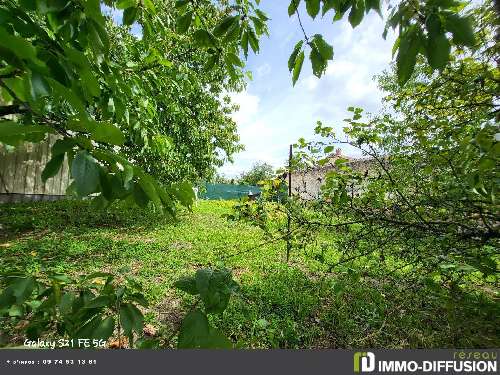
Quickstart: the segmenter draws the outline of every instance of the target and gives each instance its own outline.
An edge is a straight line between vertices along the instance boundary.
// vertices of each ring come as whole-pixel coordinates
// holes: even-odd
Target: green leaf
[[[320,0],[305,0],[306,2],[306,9],[308,14],[314,19],[317,15],[319,13],[320,7]]]
[[[188,182],[184,181],[184,182],[177,183],[172,185],[172,192],[182,205],[189,207],[194,203],[195,198],[195,194],[192,185]]]
[[[427,42],[426,48],[428,63],[432,68],[441,70],[445,67],[449,60],[449,56],[451,47],[448,40],[444,34],[440,34],[432,38],[429,38]]]
[[[215,47],[217,43],[216,37],[206,30],[202,29],[196,31],[193,35],[193,37],[195,41],[198,46],[207,48],[210,47]]]
[[[91,133],[91,138],[96,141],[103,142],[115,145],[122,145],[125,141],[125,137],[119,128],[109,123],[105,122],[102,122],[97,124]]]
[[[195,278],[197,291],[199,292],[205,307],[205,311],[209,313],[221,313],[226,309],[233,291],[234,282],[231,274],[228,270],[222,269],[223,270],[200,269],[196,272],[196,276]]]
[[[134,188],[133,193],[134,199],[137,205],[143,208],[145,208],[149,202],[150,199],[149,199],[148,195],[144,191],[139,184],[134,184]]]
[[[381,9],[380,4],[380,0],[365,0],[366,10],[367,14],[371,8],[372,9],[374,10],[382,17]]]
[[[299,53],[300,52],[303,45],[303,40],[299,40],[301,41],[297,42],[292,53],[289,58],[288,62],[288,66],[290,73],[294,69],[296,60]]]
[[[295,61],[292,77],[293,86],[296,83],[300,75],[303,64],[303,63],[305,56],[304,51],[301,51],[297,57]]]
[[[123,21],[122,21],[124,25],[131,25],[135,22],[137,17],[138,9],[137,7],[131,7],[126,9],[125,9],[123,13]]]
[[[98,80],[96,78],[90,70],[86,69],[80,73],[80,75],[82,82],[85,86],[85,87],[92,96],[97,97],[100,95],[100,88]]]
[[[327,62],[323,57],[319,51],[314,45],[311,49],[310,56],[309,56],[311,61],[313,73],[316,77],[320,78],[326,69],[327,65]]]
[[[193,349],[197,348],[210,349],[227,349],[232,348],[232,343],[219,331],[209,325],[207,317],[198,309],[187,314],[182,321],[178,342],[178,348],[183,349],[189,348]]]
[[[120,323],[123,329],[126,336],[131,336],[132,332],[134,331],[139,334],[142,333],[143,327],[143,322],[144,318],[143,315],[137,307],[130,303],[125,303],[120,306],[120,313],[119,311],[120,318]]]
[[[259,51],[259,42],[257,37],[253,29],[249,27],[248,27],[247,31],[249,40],[250,47],[256,55]]]
[[[132,7],[136,7],[137,5],[137,0],[118,0],[116,4],[116,8],[119,9],[126,9]]]
[[[36,285],[35,279],[30,276],[28,277],[16,278],[13,282],[9,284],[9,288],[12,290],[12,294],[16,299],[16,304],[21,304],[30,297]]]
[[[87,339],[94,340],[107,340],[113,333],[115,325],[114,317],[108,317],[103,320],[101,319],[101,315],[97,315],[88,322],[81,327],[75,334],[75,338]]]
[[[93,157],[86,151],[79,151],[76,155],[71,166],[71,174],[75,182],[76,193],[80,196],[86,196],[96,191],[99,184],[99,167]]]
[[[244,65],[243,63],[236,54],[229,52],[225,57],[227,62],[231,64],[239,67],[243,67]]]
[[[8,140],[14,137],[21,139],[27,135],[40,134],[45,134],[51,131],[51,128],[46,126],[36,125],[22,125],[14,121],[0,121],[0,142],[8,143]]]
[[[416,57],[419,51],[421,42],[419,31],[414,24],[413,26],[400,36],[400,45],[398,50],[397,61],[396,63],[397,67],[398,84],[402,85],[407,82],[413,72],[416,61]]]
[[[438,35],[442,34],[441,20],[438,14],[434,13],[431,13],[427,18],[425,23],[427,31],[428,31],[429,38],[433,38]]]
[[[263,21],[268,21],[269,19],[265,13],[259,9],[255,9],[255,12],[259,18]]]
[[[139,185],[146,194],[150,200],[154,203],[156,207],[161,209],[162,207],[161,201],[155,187],[154,181],[151,176],[145,174],[141,174],[138,180]]]
[[[37,72],[33,72],[31,76],[31,95],[34,100],[36,100],[42,97],[48,96],[51,92],[50,87],[45,79],[42,75]]]
[[[288,7],[288,15],[291,16],[297,11],[299,5],[301,0],[291,0],[291,1]]]
[[[239,21],[240,17],[241,16],[227,16],[214,28],[213,33],[215,36],[220,37],[226,34],[231,27],[232,27],[234,23]]]
[[[359,0],[353,0],[351,10],[349,14],[348,19],[352,27],[354,28],[360,24],[364,16],[364,12],[365,10],[364,6],[364,2]]]
[[[245,31],[243,31],[240,44],[243,50],[245,58],[246,59],[248,58],[248,54],[249,42],[248,33],[245,29]]]
[[[178,338],[178,348],[202,348],[202,344],[203,342],[209,334],[209,325],[207,317],[200,310],[196,310],[187,314],[184,318],[182,322]]]
[[[470,46],[471,47],[475,45],[475,41],[474,32],[470,18],[462,17],[456,14],[447,14],[446,16],[445,29],[452,33],[454,43],[460,45]]]
[[[58,139],[54,144],[51,149],[51,152],[53,156],[63,154],[73,149],[75,142],[73,139],[69,138],[65,138],[63,139]]]
[[[64,152],[61,154],[53,155],[51,159],[46,165],[41,175],[42,182],[44,183],[50,178],[56,175],[59,171],[63,163],[65,156]]]
[[[177,0],[175,4],[175,8],[180,8],[187,5],[189,2],[189,0]]]
[[[196,282],[195,278],[191,277],[182,277],[174,283],[174,286],[179,289],[192,295],[196,295],[199,294],[198,290],[196,286]]]
[[[320,53],[324,60],[332,60],[334,55],[333,51],[333,47],[326,42],[323,38],[323,36],[319,34],[315,34],[313,38],[313,42],[317,49],[319,53]]]
[[[0,27],[0,46],[10,50],[17,56],[21,59],[32,60],[36,60],[36,50],[34,46],[29,42],[23,38],[18,36],[13,35],[9,33],[2,27]]]
[[[178,17],[176,23],[176,29],[178,33],[183,34],[187,32],[191,24],[193,16],[193,11],[189,11],[183,15]]]
[[[207,338],[203,342],[202,347],[208,349],[232,349],[233,345],[228,338],[223,335],[220,331],[212,327],[209,327],[209,332]]]

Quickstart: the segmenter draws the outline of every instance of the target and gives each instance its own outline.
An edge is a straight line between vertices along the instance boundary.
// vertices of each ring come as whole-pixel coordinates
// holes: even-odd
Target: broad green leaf
[[[126,336],[130,336],[134,330],[138,334],[142,333],[144,316],[143,316],[139,309],[130,303],[125,303],[120,306],[120,313],[119,311],[120,319],[120,323]]]
[[[263,21],[265,21],[269,20],[269,19],[265,13],[259,9],[255,9],[255,12],[259,18]]]
[[[288,15],[291,16],[296,12],[300,3],[300,0],[291,0],[289,5],[288,8]]]
[[[44,182],[44,183],[50,178],[56,175],[59,171],[63,163],[65,156],[64,152],[61,154],[54,155],[51,159],[46,165],[41,175],[42,182]]]
[[[85,304],[85,308],[89,308],[87,309],[94,308],[98,308],[107,306],[114,301],[108,296],[99,296]]]
[[[133,195],[135,201],[137,205],[143,208],[145,208],[150,200],[149,196],[146,193],[139,184],[134,184]]]
[[[146,194],[150,200],[154,203],[156,207],[161,209],[162,205],[160,198],[156,190],[153,179],[149,175],[143,174],[141,174],[138,180],[139,185]]]
[[[314,19],[317,15],[319,13],[320,7],[320,0],[305,0],[306,4],[306,9],[308,14]]]
[[[116,8],[119,9],[126,9],[132,7],[136,7],[137,5],[137,0],[118,0],[116,4]]]
[[[301,51],[297,57],[295,61],[295,62],[292,75],[292,80],[294,86],[300,75],[303,64],[303,63],[305,56],[304,51]]]
[[[215,36],[220,37],[226,34],[231,27],[232,27],[234,23],[239,21],[240,17],[238,16],[227,16],[214,28],[213,33]]]
[[[294,69],[296,60],[299,53],[303,45],[303,40],[299,40],[301,41],[297,42],[292,53],[289,58],[288,62],[288,66],[290,73]]]
[[[313,73],[316,77],[320,78],[326,69],[327,65],[327,60],[325,60],[319,51],[314,45],[311,49],[310,55],[310,59],[312,66]]]
[[[52,129],[46,126],[36,125],[22,125],[14,121],[0,121],[0,142],[4,138],[15,136],[30,134],[35,133],[39,133],[44,134],[50,132]]]
[[[223,39],[223,43],[229,43],[234,41],[239,40],[241,32],[240,22],[234,22],[230,27],[227,32]],[[237,18],[239,21],[239,16]]]
[[[99,184],[99,167],[93,157],[86,151],[79,151],[76,155],[71,166],[71,174],[75,182],[75,188],[78,195],[83,197],[95,192]]]
[[[195,278],[197,291],[199,292],[205,307],[205,311],[209,313],[221,313],[226,309],[233,291],[234,282],[231,274],[228,270],[222,269],[223,270],[200,269],[197,270]]]
[[[91,138],[96,141],[103,142],[115,145],[122,145],[125,141],[125,137],[119,128],[109,123],[105,122],[102,122],[97,124],[91,133]]]
[[[108,317],[103,320],[101,319],[101,315],[97,315],[88,322],[81,327],[75,334],[75,338],[87,339],[94,340],[92,339],[101,340],[99,339],[107,340],[113,333],[115,325],[114,317]]]
[[[125,9],[123,13],[123,21],[122,21],[124,25],[131,25],[135,22],[137,17],[138,9],[137,7],[130,7],[126,9]]]
[[[245,29],[245,31],[243,31],[240,44],[243,50],[245,58],[246,59],[248,58],[248,54],[249,42],[248,33]]]
[[[222,332],[212,327],[209,327],[209,331],[208,335],[204,341],[203,339],[203,348],[210,349],[229,349],[233,348],[233,345],[226,336],[224,336]]]
[[[431,13],[427,18],[425,23],[429,38],[433,38],[438,35],[442,34],[441,20],[438,14],[434,13]]]
[[[445,25],[446,30],[452,33],[454,43],[471,47],[475,45],[475,40],[473,27],[470,18],[462,17],[456,14],[447,14],[446,18]]]
[[[209,334],[209,325],[207,317],[199,310],[194,310],[186,315],[183,320],[181,326],[178,338],[178,348],[182,349],[191,348],[202,348],[204,341]]]
[[[449,60],[449,56],[451,47],[448,40],[444,34],[441,34],[428,39],[427,42],[426,48],[428,63],[432,68],[441,70],[445,67]]]
[[[259,51],[259,42],[257,37],[254,31],[250,26],[247,30],[249,41],[250,46],[254,53],[257,54]]]
[[[182,205],[189,207],[194,203],[195,198],[195,194],[192,185],[188,182],[181,182],[172,185],[172,192]]]
[[[93,74],[89,69],[84,69],[80,74],[80,76],[85,87],[92,96],[97,97],[100,95],[100,88],[98,80],[97,80]]]
[[[239,67],[243,67],[244,65],[243,63],[236,54],[230,52],[224,57],[226,57],[226,61],[232,65],[238,66]]]
[[[372,9],[376,11],[380,16],[382,16],[380,4],[380,0],[365,0],[366,12],[368,13],[370,9]]]
[[[75,146],[75,142],[73,139],[69,138],[66,138],[62,139],[58,139],[54,144],[51,149],[51,152],[53,156],[64,154],[70,150]]]
[[[353,0],[352,3],[352,7],[348,17],[348,19],[352,27],[354,28],[360,24],[364,16],[365,9],[364,6],[364,1],[357,0]]]
[[[174,283],[174,286],[179,289],[192,295],[194,295],[199,294],[198,290],[196,286],[196,282],[195,278],[191,277],[182,277]]]
[[[202,29],[196,31],[193,35],[193,37],[195,41],[198,46],[207,48],[210,47],[215,47],[217,43],[216,39],[211,33],[206,30]]]
[[[34,100],[38,100],[39,98],[44,97],[49,95],[51,90],[49,85],[43,76],[37,72],[34,71],[31,76],[31,95]]]
[[[315,34],[313,38],[313,42],[317,49],[319,53],[320,53],[324,60],[332,60],[334,55],[333,51],[333,47],[330,45],[324,40],[322,35],[318,34]]]
[[[178,33],[183,34],[187,32],[191,24],[193,16],[193,11],[188,11],[188,12],[177,18],[176,25],[176,29]]]
[[[36,48],[29,42],[25,39],[21,37],[13,35],[7,32],[4,28],[0,26],[0,46],[8,49],[21,59],[32,60],[36,60]]]
[[[13,296],[16,298],[16,303],[21,304],[30,297],[36,285],[35,279],[30,276],[28,277],[16,278],[13,282],[9,284],[9,287],[12,291]]]
[[[421,34],[415,25],[400,36],[400,45],[398,50],[397,61],[396,63],[397,67],[398,84],[402,85],[407,82],[413,72],[416,61],[416,57],[419,51],[421,42],[420,39]]]

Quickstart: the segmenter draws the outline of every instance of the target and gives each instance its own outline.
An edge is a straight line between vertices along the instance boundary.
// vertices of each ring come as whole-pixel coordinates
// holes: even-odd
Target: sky
[[[240,110],[232,115],[237,124],[240,138],[246,150],[234,155],[234,163],[226,163],[218,172],[228,177],[236,177],[257,162],[266,162],[277,168],[285,165],[288,155],[288,147],[300,138],[312,139],[317,120],[339,131],[345,126],[343,119],[349,117],[348,106],[361,107],[373,114],[381,108],[381,93],[372,77],[388,68],[392,58],[392,45],[395,37],[390,32],[386,41],[382,37],[385,23],[376,12],[370,12],[354,30],[346,19],[332,23],[333,11],[326,14],[323,20],[320,15],[313,21],[307,14],[303,5],[300,9],[302,21],[307,35],[321,34],[334,49],[334,60],[330,61],[325,75],[320,79],[313,77],[307,53],[299,80],[293,88],[287,65],[288,58],[295,44],[303,36],[296,16],[289,18],[287,12],[288,2],[284,0],[262,0],[260,7],[272,19],[268,22],[270,37],[263,36],[260,43],[260,53],[254,56],[250,51],[246,69],[253,72],[253,80],[249,81],[245,91],[231,94],[233,101],[240,105]],[[350,156],[359,156],[356,150],[344,148],[343,153]]]

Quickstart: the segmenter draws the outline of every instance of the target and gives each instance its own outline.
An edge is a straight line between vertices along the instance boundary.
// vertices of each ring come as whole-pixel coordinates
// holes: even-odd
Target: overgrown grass
[[[0,205],[0,269],[7,271],[18,267],[32,273],[47,271],[75,274],[105,271],[132,276],[142,282],[151,305],[146,315],[147,321],[158,329],[158,334],[168,346],[175,346],[176,331],[183,316],[191,307],[193,299],[172,287],[179,277],[191,274],[200,267],[223,266],[230,268],[241,285],[241,295],[234,298],[222,316],[214,318],[214,323],[226,333],[239,348],[342,348],[365,347],[391,348],[444,347],[500,347],[500,310],[496,299],[497,290],[471,287],[466,290],[454,291],[421,283],[411,285],[405,281],[411,270],[393,274],[391,278],[384,277],[384,262],[362,260],[327,273],[320,271],[322,265],[301,251],[293,253],[290,265],[284,263],[285,244],[281,241],[266,244],[262,232],[257,228],[244,223],[227,221],[222,215],[230,212],[232,202],[199,201],[192,212],[181,211],[177,223],[151,211],[121,206],[107,211],[96,211],[86,202],[59,202]],[[3,332],[4,340],[15,340],[15,331]]]

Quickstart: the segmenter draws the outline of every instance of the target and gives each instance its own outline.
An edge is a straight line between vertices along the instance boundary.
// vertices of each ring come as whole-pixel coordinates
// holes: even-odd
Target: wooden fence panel
[[[44,184],[41,179],[41,175],[46,163],[51,157],[50,151],[52,146],[59,137],[50,134],[45,141],[36,144],[28,143],[21,145],[12,151],[8,151],[5,147],[0,146],[0,194],[5,195],[12,194],[13,196],[20,197],[24,196],[28,200],[32,197],[37,200],[44,198],[39,195],[52,196],[64,196],[66,189],[70,183],[70,174],[66,157],[61,169],[54,177],[50,179]],[[5,197],[1,200],[11,201]]]

